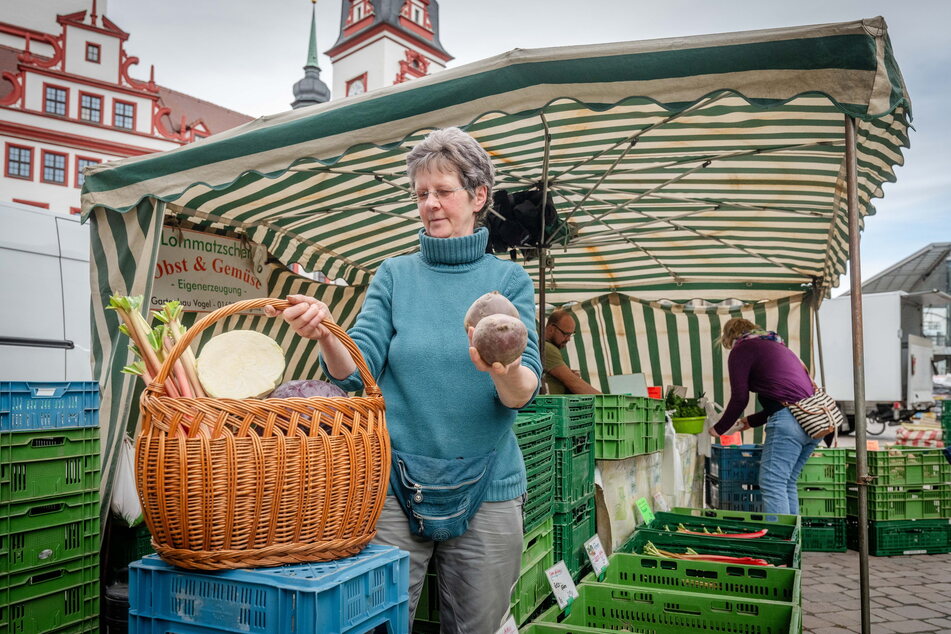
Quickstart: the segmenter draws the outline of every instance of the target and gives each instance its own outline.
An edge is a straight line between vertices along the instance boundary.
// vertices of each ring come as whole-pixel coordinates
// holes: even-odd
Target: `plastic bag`
[[[141,506],[136,489],[134,477],[134,445],[129,437],[125,435],[119,453],[114,486],[110,507],[113,512],[124,520],[130,528],[141,523],[143,519]]]
[[[709,434],[709,430],[719,421],[723,408],[713,401],[705,397],[701,397],[699,403],[704,409],[706,413],[706,418],[704,426],[704,431],[698,435],[697,451],[698,455],[709,458],[711,454],[711,448],[713,437]]]
[[[665,445],[662,457],[661,486],[663,494],[677,506],[685,489],[683,475],[682,460],[677,445],[677,437],[669,411],[666,415],[665,432]]]

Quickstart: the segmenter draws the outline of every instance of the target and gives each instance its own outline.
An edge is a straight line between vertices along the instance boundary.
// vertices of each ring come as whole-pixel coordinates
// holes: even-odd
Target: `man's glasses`
[[[565,337],[567,338],[571,338],[573,336],[574,332],[567,332],[562,329],[558,326],[556,324],[552,323],[551,325],[557,330]]]
[[[436,199],[442,201],[446,199],[454,193],[465,189],[465,186],[452,189],[422,190],[414,192],[412,196],[414,201],[420,203],[427,201],[430,195],[434,195]]]

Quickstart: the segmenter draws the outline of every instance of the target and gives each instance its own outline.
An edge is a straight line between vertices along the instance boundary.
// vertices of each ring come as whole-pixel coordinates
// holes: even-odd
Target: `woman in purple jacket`
[[[799,514],[797,479],[804,465],[819,441],[806,434],[785,404],[795,402],[814,394],[814,385],[802,362],[785,344],[779,334],[762,329],[748,320],[737,318],[729,320],[724,326],[720,341],[725,349],[731,350],[728,360],[731,398],[719,421],[709,432],[715,436],[723,435],[739,420],[741,430],[766,424],[766,438],[762,453],[759,480],[766,513]],[[748,404],[751,391],[757,393],[762,409],[749,417],[738,418]]]

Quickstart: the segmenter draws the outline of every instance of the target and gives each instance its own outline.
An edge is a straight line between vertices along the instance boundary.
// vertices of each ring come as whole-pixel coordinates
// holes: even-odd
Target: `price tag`
[[[591,563],[595,575],[599,580],[603,579],[603,574],[609,564],[608,560],[599,537],[596,535],[584,542],[584,548]]]
[[[497,630],[496,634],[518,634],[518,629],[514,620],[514,616],[510,615],[509,617],[502,626],[499,630]]]
[[[658,491],[654,493],[653,497],[655,504],[655,508],[662,512],[669,512],[670,508],[667,503],[666,499],[662,493]]]
[[[635,504],[637,508],[640,512],[643,519],[645,523],[649,523],[654,520],[655,517],[651,509],[649,504],[646,499],[642,497],[637,500]]]
[[[546,570],[546,575],[560,609],[564,610],[573,600],[579,596],[578,592],[564,561],[562,560],[557,563],[552,567]]]

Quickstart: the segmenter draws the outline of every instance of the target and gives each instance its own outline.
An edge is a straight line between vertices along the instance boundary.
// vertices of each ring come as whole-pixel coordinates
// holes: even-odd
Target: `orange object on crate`
[[[663,398],[662,390],[662,386],[647,387],[647,393],[649,398],[659,399]]]
[[[136,439],[136,486],[155,550],[165,561],[182,568],[206,570],[268,566],[339,559],[357,554],[372,540],[385,498],[390,472],[390,442],[385,423],[384,400],[357,346],[336,323],[323,322],[349,351],[363,380],[366,396],[257,399],[191,398],[166,396],[165,383],[177,359],[200,332],[227,316],[270,305],[280,310],[289,306],[285,300],[262,298],[237,302],[208,314],[192,326],[179,341],[141,397],[142,430]]]
[[[742,439],[742,432],[736,432],[736,433],[727,435],[723,435],[719,437],[721,445],[725,446],[734,445],[739,445],[743,444]]]

